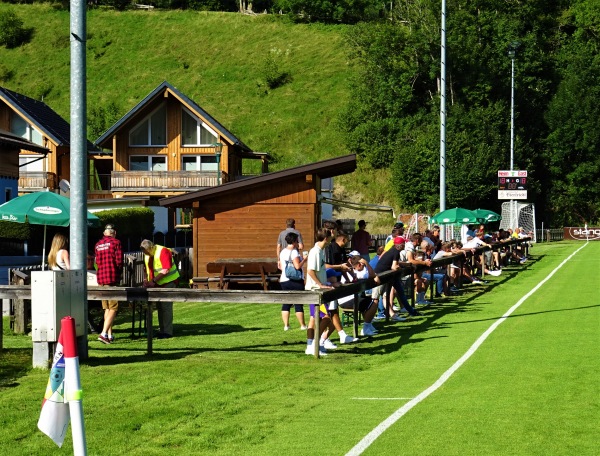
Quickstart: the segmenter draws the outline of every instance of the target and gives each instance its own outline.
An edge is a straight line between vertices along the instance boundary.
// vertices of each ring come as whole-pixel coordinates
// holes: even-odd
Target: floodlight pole
[[[441,23],[441,62],[440,85],[440,213],[446,209],[446,0],[442,0]]]
[[[517,41],[510,43],[509,47],[508,54],[511,59],[511,102],[510,146],[510,170],[513,171],[514,167],[514,135],[515,137],[514,128],[515,106],[515,59],[517,51],[521,44]],[[515,228],[518,223],[518,217],[516,209],[516,201],[512,199],[510,201],[510,228]]]

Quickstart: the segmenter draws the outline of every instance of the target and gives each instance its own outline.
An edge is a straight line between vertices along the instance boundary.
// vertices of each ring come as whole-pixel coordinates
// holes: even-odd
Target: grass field
[[[175,308],[176,339],[155,341],[152,360],[144,356],[145,340],[128,338],[128,315],[122,314],[115,345],[107,346],[90,339],[90,358],[81,368],[89,455],[237,454],[268,455],[346,454],[377,426],[434,383],[496,322],[575,251],[584,246],[534,293],[522,302],[443,385],[387,428],[362,454],[370,455],[597,455],[600,438],[600,355],[600,300],[598,296],[600,243],[563,242],[534,246],[531,260],[522,266],[506,268],[500,278],[491,277],[489,284],[467,286],[463,296],[446,299],[425,312],[425,318],[406,323],[378,324],[380,335],[343,348],[320,360],[304,355],[305,334],[296,328],[283,333],[277,306],[176,303]],[[5,348],[0,359],[0,455],[61,454],[70,452],[71,438],[69,434],[61,451],[35,427],[49,372],[31,369],[31,339],[11,335],[5,329]]]

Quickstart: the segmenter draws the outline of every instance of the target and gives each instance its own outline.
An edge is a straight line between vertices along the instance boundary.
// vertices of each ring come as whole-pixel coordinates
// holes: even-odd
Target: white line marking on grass
[[[510,316],[520,305],[543,285],[575,255],[588,244],[587,242],[559,264],[552,272],[525,295],[502,316],[491,325],[473,344],[462,357],[457,360],[436,382],[398,409],[391,415],[377,426],[346,454],[346,456],[357,456],[361,454],[381,435],[390,427],[413,408],[443,385],[477,350],[494,330]]]
[[[410,400],[414,398],[408,397],[353,397],[352,400]]]

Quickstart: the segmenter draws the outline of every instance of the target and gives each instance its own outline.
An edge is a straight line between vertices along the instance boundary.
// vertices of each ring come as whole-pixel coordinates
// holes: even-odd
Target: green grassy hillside
[[[200,105],[254,150],[272,153],[279,159],[272,171],[347,153],[337,126],[338,114],[344,107],[349,95],[348,78],[352,71],[346,57],[341,26],[296,25],[274,16],[253,17],[230,13],[213,13],[186,11],[127,11],[93,10],[88,13],[88,110],[115,102],[121,114],[125,113],[165,79]],[[69,12],[54,9],[48,5],[9,5],[2,3],[0,11],[11,7],[34,33],[31,42],[15,49],[0,48],[0,85],[38,99],[42,99],[62,116],[69,120]],[[273,90],[267,89],[265,65],[269,57],[279,73],[288,73],[288,82]]]

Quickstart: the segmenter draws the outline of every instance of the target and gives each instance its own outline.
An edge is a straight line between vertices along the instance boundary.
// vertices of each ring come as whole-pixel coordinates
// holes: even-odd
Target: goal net
[[[514,230],[516,228],[523,227],[527,233],[532,232],[533,234],[533,242],[536,242],[535,208],[535,205],[531,203],[521,203],[517,201],[509,201],[502,203],[501,219],[500,228],[506,230],[510,228]]]

